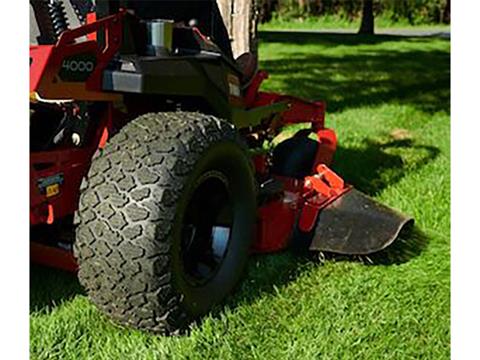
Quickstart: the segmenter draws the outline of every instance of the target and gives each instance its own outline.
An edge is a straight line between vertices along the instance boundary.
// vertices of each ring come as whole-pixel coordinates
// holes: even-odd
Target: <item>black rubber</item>
[[[318,147],[318,141],[313,140],[308,137],[311,132],[311,129],[304,129],[299,131],[292,137],[282,142],[276,146],[273,152],[272,167],[272,173],[278,175],[300,179],[312,174],[313,167]]]
[[[143,115],[128,124],[107,143],[106,147],[95,155],[89,172],[82,184],[79,209],[74,220],[77,225],[74,252],[79,264],[79,279],[93,302],[105,313],[120,324],[167,335],[181,332],[195,318],[209,311],[212,306],[220,302],[234,287],[242,275],[253,236],[256,208],[253,169],[232,125],[215,117],[198,113],[175,112]],[[194,286],[186,280],[180,252],[182,220],[197,179],[212,171],[222,174],[227,180],[233,211],[233,223],[229,245],[226,254],[215,275],[204,284]]]

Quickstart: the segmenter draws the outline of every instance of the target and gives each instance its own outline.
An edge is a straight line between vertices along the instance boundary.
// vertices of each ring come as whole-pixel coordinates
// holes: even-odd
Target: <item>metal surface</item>
[[[53,267],[67,271],[72,272],[77,271],[77,265],[74,257],[71,251],[42,244],[31,241],[30,244],[30,258],[32,262],[43,265]]]
[[[155,19],[146,22],[147,32],[147,49],[151,51],[150,55],[156,56],[154,55],[168,54],[172,49],[172,38],[174,23],[172,20]]]
[[[55,218],[61,218],[74,213],[77,208],[80,184],[82,179],[85,175],[89,168],[91,159],[98,147],[101,147],[104,137],[105,129],[112,129],[113,110],[111,104],[97,115],[98,123],[97,127],[92,135],[91,141],[83,147],[62,148],[45,151],[35,151],[30,153],[30,225],[48,223],[53,214]],[[39,180],[59,176],[62,174],[62,182],[55,182],[58,186],[58,192],[54,196],[48,197],[46,191],[44,193],[39,186]]]
[[[71,99],[89,101],[112,101],[119,100],[119,95],[105,93],[102,89],[103,72],[121,46],[123,27],[122,20],[126,12],[122,11],[114,15],[101,19],[93,23],[62,32],[57,43],[53,46],[43,45],[30,47],[30,70],[31,76],[30,91],[36,91],[43,99]],[[96,58],[95,65],[90,67],[92,71],[88,71],[89,75],[86,81],[75,82],[69,81],[59,81],[58,74],[65,65],[65,60],[87,54]],[[78,41],[82,38],[95,33],[105,33],[107,40],[105,46],[99,48],[99,44],[94,40]],[[83,60],[84,64],[77,64],[69,70],[82,72],[90,69]]]
[[[413,219],[402,214],[380,203],[355,189],[352,189],[326,207],[320,212],[311,245],[309,250],[325,251],[343,254],[367,254],[379,251],[390,245],[397,237],[403,227],[409,223],[413,223]]]

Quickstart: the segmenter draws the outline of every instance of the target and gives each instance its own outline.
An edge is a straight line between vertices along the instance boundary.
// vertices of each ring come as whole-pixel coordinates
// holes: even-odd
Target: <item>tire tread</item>
[[[112,137],[104,148],[95,154],[90,169],[81,186],[79,208],[75,215],[76,235],[74,254],[79,265],[79,279],[93,303],[119,324],[163,334],[175,334],[186,325],[189,316],[182,307],[181,296],[172,285],[169,254],[176,203],[195,163],[210,145],[223,140],[238,141],[234,127],[228,122],[200,113],[175,112],[171,113],[149,113],[141,116],[124,126],[119,133]]]

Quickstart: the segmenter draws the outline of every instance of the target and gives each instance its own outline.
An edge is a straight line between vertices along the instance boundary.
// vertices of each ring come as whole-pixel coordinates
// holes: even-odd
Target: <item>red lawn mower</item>
[[[105,313],[118,323],[158,333],[171,334],[183,329],[230,293],[239,281],[250,253],[269,253],[284,250],[301,238],[311,250],[344,254],[368,254],[382,250],[395,240],[403,226],[413,220],[378,203],[348,185],[330,168],[337,142],[334,131],[324,127],[325,104],[258,90],[268,74],[257,69],[255,56],[247,53],[234,60],[225,28],[214,2],[106,1],[71,0],[68,5],[77,16],[78,25],[70,29],[64,3],[56,0],[32,0],[37,45],[30,45],[30,185],[31,259],[36,262],[78,272],[79,279],[91,300]],[[302,123],[309,125],[273,148],[268,146],[286,125]]]

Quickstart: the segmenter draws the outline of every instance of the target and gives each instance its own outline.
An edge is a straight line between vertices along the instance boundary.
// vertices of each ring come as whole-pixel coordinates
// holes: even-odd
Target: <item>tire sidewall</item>
[[[196,163],[185,185],[184,190],[178,202],[172,234],[172,274],[174,283],[182,297],[183,306],[192,315],[197,316],[206,312],[215,304],[222,300],[232,289],[238,281],[244,270],[254,235],[255,213],[255,194],[252,170],[250,163],[242,148],[237,143],[230,141],[221,141],[210,146]],[[227,188],[232,201],[233,221],[231,236],[225,256],[223,260],[213,277],[201,285],[194,286],[185,279],[183,265],[181,258],[181,230],[185,213],[189,202],[195,190],[195,183],[202,175],[210,171],[220,172],[227,181]]]

